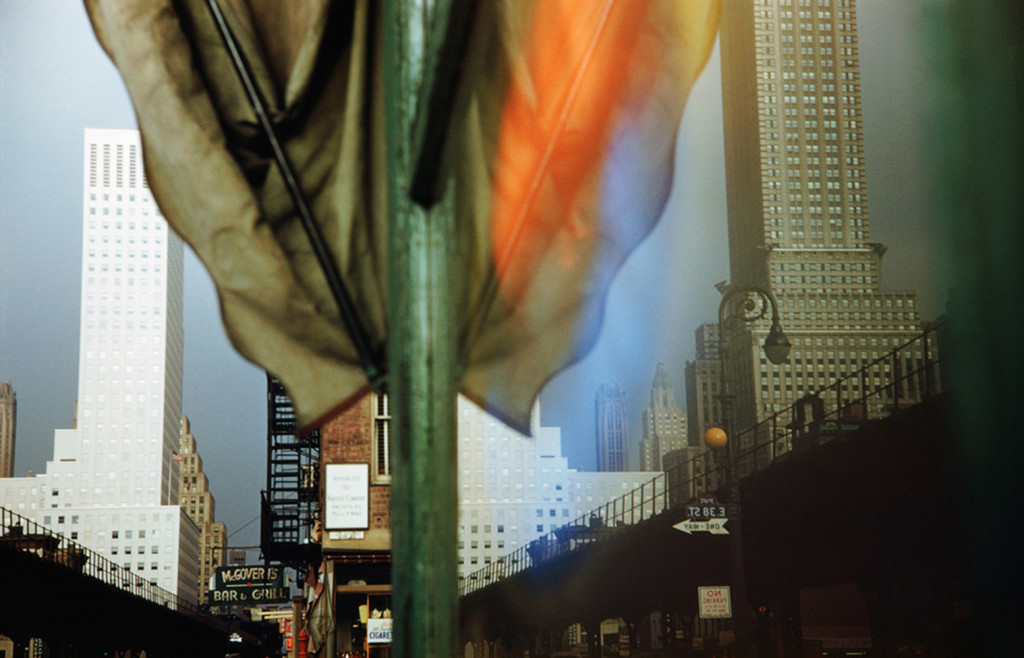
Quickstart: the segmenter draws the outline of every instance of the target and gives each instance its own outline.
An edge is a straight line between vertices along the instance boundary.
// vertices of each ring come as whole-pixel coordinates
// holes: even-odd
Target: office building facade
[[[695,360],[686,362],[684,369],[686,392],[687,434],[689,446],[704,446],[704,433],[711,427],[722,426],[721,411],[718,400],[720,364],[719,339],[719,331],[717,323],[704,323],[695,330],[696,348]]]
[[[465,398],[458,399],[459,505],[458,573],[463,578],[598,508],[654,479],[659,473],[638,471],[626,472],[585,472],[569,468],[567,459],[561,455],[561,428],[541,426],[539,402],[533,410],[530,436],[525,436],[508,427]]]
[[[888,292],[881,289],[882,246],[870,240],[855,0],[756,0],[724,3],[720,31],[731,285],[768,287],[777,298],[783,326],[793,346],[788,362],[778,367],[767,362],[760,347],[769,329],[768,320],[720,328],[731,394],[735,394],[734,426],[744,428],[791,405],[800,396],[823,388],[911,339],[923,330],[915,292]],[[851,399],[862,393],[860,381],[828,394]]]

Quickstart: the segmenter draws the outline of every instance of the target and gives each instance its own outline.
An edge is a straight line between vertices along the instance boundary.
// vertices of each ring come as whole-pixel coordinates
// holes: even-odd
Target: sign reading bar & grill
[[[286,602],[291,599],[284,572],[280,567],[272,566],[253,565],[245,566],[218,567],[211,580],[210,602],[215,605],[250,605],[262,603],[273,603]]]
[[[732,618],[730,590],[729,586],[720,586],[718,587],[698,587],[699,607],[699,614],[700,618]]]

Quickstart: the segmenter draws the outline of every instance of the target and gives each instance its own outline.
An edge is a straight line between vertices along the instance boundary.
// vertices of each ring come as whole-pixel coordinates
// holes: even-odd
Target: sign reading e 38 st
[[[726,514],[726,507],[718,502],[714,497],[703,496],[687,505],[686,509],[688,518],[672,527],[688,534],[695,532],[708,532],[712,534],[730,534],[725,525],[728,521]]]
[[[276,566],[244,566],[218,567],[211,581],[210,602],[216,605],[233,604],[247,605],[284,602],[290,600],[289,590],[283,570]]]

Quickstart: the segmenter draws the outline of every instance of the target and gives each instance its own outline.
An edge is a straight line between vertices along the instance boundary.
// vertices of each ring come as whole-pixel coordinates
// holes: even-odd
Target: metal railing
[[[772,462],[840,437],[852,436],[869,421],[883,418],[942,392],[941,361],[937,348],[942,326],[937,324],[929,327],[921,334],[851,373],[837,379],[827,386],[803,396],[795,403],[729,438],[739,449],[737,456],[741,476],[767,468]],[[523,546],[461,579],[458,592],[464,596],[544,562],[648,520],[673,507],[684,505],[701,495],[716,489],[724,482],[725,463],[719,456],[707,449],[618,498]]]
[[[137,574],[109,560],[72,540],[6,508],[0,507],[0,550],[14,550],[32,554],[41,560],[59,566],[118,588],[144,600],[203,620],[216,625],[222,625],[219,619],[201,611],[197,604],[161,588]]]

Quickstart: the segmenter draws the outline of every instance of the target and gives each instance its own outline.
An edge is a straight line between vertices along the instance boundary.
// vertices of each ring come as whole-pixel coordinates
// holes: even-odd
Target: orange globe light
[[[726,433],[723,429],[716,427],[711,427],[706,431],[704,439],[707,446],[711,448],[724,448],[727,442],[727,437]]]

